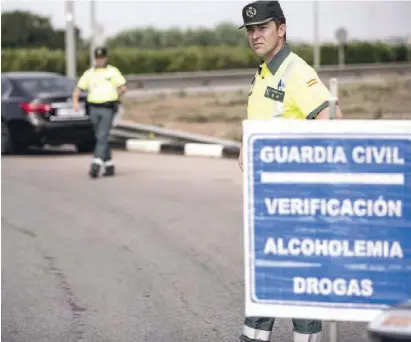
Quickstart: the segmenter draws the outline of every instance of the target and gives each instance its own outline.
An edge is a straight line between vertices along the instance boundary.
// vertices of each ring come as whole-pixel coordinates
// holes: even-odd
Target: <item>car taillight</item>
[[[51,105],[47,104],[35,103],[31,103],[22,102],[20,105],[24,112],[27,113],[46,113],[50,111],[51,109]]]

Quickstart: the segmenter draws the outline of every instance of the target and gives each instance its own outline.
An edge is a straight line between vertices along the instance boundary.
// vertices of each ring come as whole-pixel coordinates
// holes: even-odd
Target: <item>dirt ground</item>
[[[246,117],[247,89],[242,91],[195,94],[188,94],[183,91],[171,95],[161,94],[149,97],[142,97],[124,100],[124,119],[140,123],[150,124],[172,129],[176,129],[189,132],[229,139],[239,140],[241,135],[241,121]],[[411,78],[399,78],[381,79],[366,83],[339,85],[339,99],[345,118],[350,119],[411,119]]]

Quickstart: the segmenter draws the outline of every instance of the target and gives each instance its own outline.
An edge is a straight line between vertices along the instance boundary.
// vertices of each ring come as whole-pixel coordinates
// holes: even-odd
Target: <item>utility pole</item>
[[[90,47],[90,66],[93,66],[94,62],[94,50],[96,46],[96,33],[97,29],[95,11],[95,0],[90,0],[90,20],[91,28]]]
[[[69,77],[76,78],[76,42],[75,31],[74,8],[74,0],[65,0],[65,18],[66,22],[65,39],[65,44],[66,66],[66,75]]]
[[[346,29],[342,28],[338,28],[335,34],[338,44],[338,54],[339,68],[343,68],[345,64],[345,53],[344,48],[345,50],[345,45],[347,42],[348,37],[348,33]]]
[[[313,3],[313,14],[314,26],[313,24],[314,32],[313,52],[314,62],[314,67],[317,71],[320,66],[321,62],[319,36],[319,6],[319,2],[318,0],[314,0]]]

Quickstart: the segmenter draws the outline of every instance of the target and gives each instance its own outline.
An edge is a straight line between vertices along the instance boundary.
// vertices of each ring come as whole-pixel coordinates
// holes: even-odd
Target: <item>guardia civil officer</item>
[[[320,80],[315,70],[296,54],[291,51],[290,47],[286,42],[286,19],[278,1],[256,1],[245,6],[242,11],[243,24],[240,28],[245,27],[247,31],[248,41],[251,48],[257,56],[261,57],[263,61],[258,68],[250,86],[248,97],[247,118],[253,120],[292,119],[329,119],[329,101],[331,94],[327,88]],[[244,323],[243,330],[240,340],[245,342],[270,341],[275,318],[259,317],[246,317]],[[319,342],[321,339],[322,325],[321,321],[301,319],[293,319],[293,342]],[[336,113],[336,119],[342,119],[342,113],[337,104]],[[242,171],[243,168],[242,149],[239,158],[239,164]]]
[[[79,95],[81,90],[88,91],[87,102],[88,109],[93,125],[96,139],[96,143],[92,161],[89,173],[90,177],[95,178],[100,174],[100,170],[104,168],[104,176],[113,176],[115,173],[115,168],[112,159],[111,149],[109,143],[109,135],[111,127],[119,105],[120,96],[126,92],[126,80],[117,68],[108,64],[108,55],[106,47],[97,47],[94,52],[95,61],[95,65],[89,69],[85,71],[79,80],[76,88],[73,93],[73,109],[77,111],[79,106]]]

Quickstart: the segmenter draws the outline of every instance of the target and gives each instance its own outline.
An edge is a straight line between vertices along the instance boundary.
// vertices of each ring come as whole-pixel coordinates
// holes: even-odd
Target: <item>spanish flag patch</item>
[[[305,83],[310,87],[318,83],[316,79],[312,79],[309,81]]]

